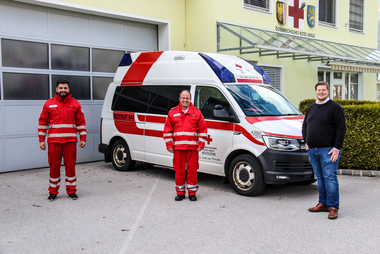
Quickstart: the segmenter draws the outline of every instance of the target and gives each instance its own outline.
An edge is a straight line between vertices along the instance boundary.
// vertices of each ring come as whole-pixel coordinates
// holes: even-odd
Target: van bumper
[[[309,161],[308,153],[305,150],[292,152],[284,151],[279,151],[267,149],[266,151],[261,154],[258,158],[262,166],[264,175],[265,182],[268,184],[277,184],[294,182],[314,180],[314,174],[312,166]]]
[[[100,143],[98,147],[98,150],[99,152],[104,154],[104,161],[107,162],[111,162],[111,158],[109,153],[108,150],[109,146],[105,144],[101,143]]]

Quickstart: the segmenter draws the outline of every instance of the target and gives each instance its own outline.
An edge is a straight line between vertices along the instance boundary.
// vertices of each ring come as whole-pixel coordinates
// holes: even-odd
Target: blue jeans
[[[331,154],[328,154],[333,147],[324,147],[322,148],[310,148],[308,151],[309,156],[309,160],[312,166],[313,166],[314,172],[317,178],[318,187],[319,193],[319,202],[328,208],[335,207],[333,208],[339,209],[339,185],[337,175],[337,170],[340,157],[340,153],[338,160],[334,162],[331,161]]]

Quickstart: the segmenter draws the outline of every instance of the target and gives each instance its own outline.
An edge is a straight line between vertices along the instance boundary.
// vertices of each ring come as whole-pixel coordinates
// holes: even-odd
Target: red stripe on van
[[[302,139],[304,137],[300,136],[284,135],[274,133],[264,132],[266,135],[273,136],[288,138],[298,139]]]
[[[129,68],[123,79],[121,83],[122,87],[124,85],[142,85],[143,82],[147,74],[152,66],[157,60],[161,55],[164,51],[159,51],[157,52],[151,52],[141,53]]]
[[[282,116],[264,117],[245,117],[246,120],[251,124],[253,124],[259,122],[268,121],[285,120],[303,120],[304,118],[303,114],[302,116]]]
[[[146,129],[145,132],[145,136],[154,137],[164,138],[163,137],[163,131],[153,130]],[[164,139],[163,142],[165,142]]]
[[[138,135],[142,135],[144,134],[144,130],[137,127],[137,125],[135,119],[135,114],[130,112],[122,112],[114,111],[113,113],[113,117],[115,126],[120,133],[134,134]]]
[[[207,121],[206,119],[206,122],[207,128],[212,129],[223,130],[228,131],[232,131],[241,132],[244,137],[245,137],[252,142],[258,145],[264,146],[265,144],[262,142],[256,139],[244,128],[239,125],[231,123],[224,123],[212,121]]]
[[[237,82],[240,83],[257,83],[261,84],[263,83],[262,80],[247,79],[237,79]]]
[[[164,124],[166,120],[166,116],[151,116],[147,115],[146,118],[146,122],[158,123],[162,123]]]
[[[212,129],[224,130],[229,131],[233,131],[234,129],[234,124],[232,123],[217,122],[213,121],[209,121],[205,120],[207,128]]]
[[[117,129],[120,133],[140,135],[144,135],[144,129],[140,129],[137,125],[136,121],[141,122],[161,123],[164,124],[167,116],[153,116],[131,113],[133,112],[126,112],[114,111],[113,114],[114,122]],[[243,136],[252,142],[258,145],[264,146],[264,143],[256,139],[244,128],[239,125],[232,123],[223,123],[214,121],[210,121],[206,120],[206,124],[209,129],[213,129],[220,130],[241,132]],[[145,136],[163,138],[163,131],[146,129],[145,132]],[[137,119],[134,118],[137,117]]]
[[[241,132],[244,136],[245,137],[252,142],[258,145],[264,146],[266,145],[262,142],[256,139],[248,132],[247,131],[247,130],[239,125],[235,125],[235,131],[237,132]]]

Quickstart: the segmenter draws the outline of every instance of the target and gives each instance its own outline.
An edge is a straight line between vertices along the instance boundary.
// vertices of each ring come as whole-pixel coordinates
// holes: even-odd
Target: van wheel
[[[131,158],[128,146],[124,140],[117,140],[114,144],[112,148],[112,163],[115,169],[119,171],[126,171],[130,169],[134,166],[135,163]]]
[[[238,194],[246,196],[252,196],[260,194],[264,190],[266,186],[265,181],[264,183],[263,173],[260,165],[254,157],[246,154],[242,154],[233,159],[230,165],[229,172],[229,181],[232,187]]]

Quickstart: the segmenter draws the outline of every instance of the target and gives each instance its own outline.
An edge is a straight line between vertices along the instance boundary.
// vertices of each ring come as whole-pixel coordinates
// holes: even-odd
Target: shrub
[[[334,100],[343,107],[345,114],[347,130],[339,166],[341,168],[375,170],[380,170],[380,158],[379,154],[380,148],[380,103],[369,101]],[[314,99],[307,99],[300,102],[299,110],[305,115],[307,107],[316,101]]]
[[[340,168],[357,169],[380,170],[380,158],[379,154],[380,148],[380,104],[366,104],[362,105],[351,105],[341,106],[345,109],[346,124],[347,128],[340,164]]]

